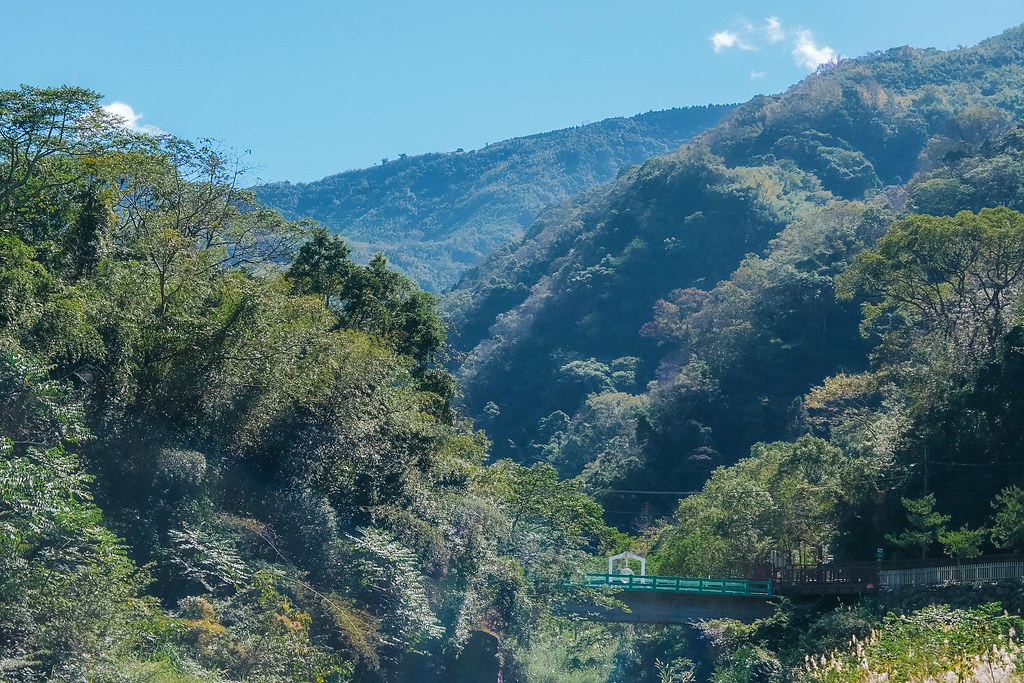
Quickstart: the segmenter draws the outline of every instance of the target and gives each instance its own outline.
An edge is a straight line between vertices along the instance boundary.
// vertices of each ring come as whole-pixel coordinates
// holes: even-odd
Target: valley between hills
[[[1024,596],[1024,361],[1024,26],[949,52],[903,47],[827,62],[784,92],[741,103],[656,111],[462,150],[393,159],[310,183],[247,185],[232,154],[218,144],[132,129],[84,88],[25,86],[0,96],[0,681],[543,682],[1021,681]],[[686,607],[757,600],[757,608],[687,623],[648,623],[622,606],[659,588]]]

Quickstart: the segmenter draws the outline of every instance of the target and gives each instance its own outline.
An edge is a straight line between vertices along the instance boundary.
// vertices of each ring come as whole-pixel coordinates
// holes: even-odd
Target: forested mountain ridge
[[[956,586],[959,609],[927,604],[952,593],[919,592],[837,608],[835,601],[781,601],[774,616],[751,625],[721,620],[694,627],[589,622],[580,605],[608,606],[611,596],[582,588],[580,573],[606,570],[606,555],[628,549],[646,556],[649,574],[746,578],[812,569],[817,584],[826,566],[888,558],[960,566],[987,553],[1024,552],[1024,43],[1022,26],[972,48],[947,52],[901,48],[827,66],[780,96],[754,100],[674,154],[654,159],[543,213],[528,234],[469,275],[444,302],[475,424],[464,415],[436,299],[377,256],[363,266],[337,234],[259,205],[253,192],[239,188],[238,164],[213,143],[134,133],[99,105],[99,94],[73,87],[0,90],[0,574],[0,681],[358,683],[475,681],[612,683],[710,680],[717,683],[1009,680],[1024,666],[1022,586]]]
[[[457,348],[468,354],[460,370],[465,403],[504,452],[559,463],[564,474],[577,474],[590,467],[596,487],[649,480],[680,491],[701,483],[716,463],[735,461],[754,443],[800,433],[800,397],[831,373],[866,369],[870,345],[858,332],[858,302],[836,301],[832,281],[859,251],[872,244],[892,219],[914,210],[945,213],[1015,202],[1013,180],[1000,190],[991,174],[984,193],[940,176],[991,147],[1024,112],[1019,96],[1024,79],[1024,31],[1018,27],[973,47],[948,52],[898,48],[825,67],[779,96],[755,98],[674,154],[650,160],[613,183],[542,214],[522,241],[504,248],[467,276],[442,302]],[[652,500],[632,502],[634,511]]]
[[[657,111],[497,142],[477,150],[407,156],[403,155],[371,168],[352,170],[309,183],[270,183],[253,188],[261,201],[292,219],[311,217],[347,239],[363,262],[378,251],[428,290],[442,291],[455,283],[463,271],[486,258],[497,246],[520,237],[542,208],[565,200],[591,186],[613,179],[622,169],[676,149],[699,132],[717,123],[733,107],[727,104]]]
[[[786,576],[791,568],[817,579],[878,557],[947,568],[956,582],[962,564],[992,554],[1024,551],[1024,404],[1019,397],[1024,368],[1024,26],[970,47],[947,52],[901,48],[829,65],[778,97],[757,98],[673,155],[652,160],[613,183],[544,213],[521,243],[502,249],[446,296],[443,309],[466,356],[459,371],[466,403],[495,440],[494,451],[554,465],[605,504],[608,520],[638,532],[632,547],[647,558],[647,572],[664,576]],[[654,627],[615,637],[615,629],[593,625],[559,632],[529,654],[528,669],[541,680],[749,682],[1015,680],[1024,657],[1016,638],[1023,626],[1019,579],[1000,585],[888,589],[854,607],[794,600],[754,626],[715,621],[696,628],[711,651],[691,649],[693,631]]]

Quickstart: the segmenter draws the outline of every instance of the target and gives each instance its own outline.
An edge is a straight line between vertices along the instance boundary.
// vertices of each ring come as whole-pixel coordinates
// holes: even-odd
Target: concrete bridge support
[[[600,607],[579,608],[575,613],[596,621],[628,623],[675,624],[690,624],[701,620],[725,618],[735,619],[746,624],[770,616],[776,612],[776,603],[769,599],[723,595],[709,595],[630,591],[623,591],[614,595],[615,599],[625,604],[628,609]]]

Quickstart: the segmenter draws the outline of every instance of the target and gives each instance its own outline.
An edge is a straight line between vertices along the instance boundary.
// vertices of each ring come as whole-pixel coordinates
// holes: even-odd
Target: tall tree
[[[116,122],[99,107],[99,95],[92,91],[75,87],[43,88],[23,86],[18,90],[0,90],[0,228],[8,230],[25,225],[40,196],[46,196],[74,185],[80,180],[73,162],[102,148],[116,129]]]
[[[936,499],[934,494],[929,494],[919,499],[901,498],[902,503],[906,511],[909,527],[903,531],[896,534],[886,534],[886,540],[898,546],[919,551],[922,558],[926,557],[929,549],[933,543],[939,540],[942,535],[946,533],[946,526],[950,520],[950,516],[941,514],[934,510]]]
[[[300,248],[287,273],[295,291],[302,294],[314,294],[322,296],[325,304],[329,306],[340,306],[345,297],[355,265],[350,261],[350,249],[342,238],[321,227],[316,227],[311,231],[309,239]]]
[[[1002,207],[973,213],[964,211],[950,217],[919,215],[895,222],[874,248],[858,255],[851,266],[837,281],[837,293],[842,299],[862,294],[874,300],[864,305],[866,328],[880,331],[913,329],[938,336],[944,344],[954,348],[971,362],[989,358],[1013,317],[1024,266],[1024,214]]]

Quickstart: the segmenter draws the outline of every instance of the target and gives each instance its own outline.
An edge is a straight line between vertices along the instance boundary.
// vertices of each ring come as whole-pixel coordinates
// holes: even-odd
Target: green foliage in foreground
[[[133,622],[143,615],[147,607],[137,595],[145,579],[127,556],[122,542],[103,526],[101,513],[93,503],[89,488],[90,478],[81,471],[77,459],[57,447],[49,449],[28,448],[23,455],[16,455],[14,443],[5,438],[0,443],[0,629],[4,642],[0,671],[15,672],[30,668],[54,679],[83,670],[93,662],[108,661],[126,646]]]
[[[1024,651],[1018,641],[1024,618],[1006,614],[998,604],[987,604],[968,609],[952,609],[946,605],[934,605],[914,611],[883,612],[869,599],[855,606],[833,607],[834,603],[782,603],[776,615],[748,626],[729,620],[707,621],[697,626],[715,661],[709,680],[715,683],[769,683],[826,681],[830,683],[849,683],[887,680],[920,683],[939,680],[971,681],[988,683],[1018,681]]]
[[[952,610],[945,606],[929,607],[910,614],[889,614],[877,629],[863,640],[854,636],[849,644],[830,653],[808,656],[805,669],[799,680],[835,683],[886,680],[914,683],[935,680],[976,681],[1021,681],[1020,668],[1024,660],[1024,649],[1019,641],[1024,622],[1021,617],[1005,615],[997,604],[991,604],[971,610]]]
[[[532,683],[603,683],[607,681],[613,665],[613,659],[620,642],[614,627],[601,624],[590,624],[560,620],[553,620],[542,625],[528,647],[520,655],[527,679]]]
[[[532,683],[689,683],[695,680],[694,664],[688,656],[692,632],[689,627],[648,624],[627,624],[589,623],[560,618],[554,618],[541,623],[528,646],[518,652],[527,680]]]
[[[479,630],[500,635],[505,648],[528,638],[531,628],[562,598],[575,566],[610,538],[599,507],[572,483],[559,482],[553,467],[485,464],[488,440],[453,410],[454,380],[435,363],[445,338],[432,298],[378,257],[365,267],[348,261],[348,247],[338,239],[257,205],[251,192],[237,188],[241,168],[213,144],[127,133],[98,106],[98,94],[71,88],[0,92],[0,131],[9,144],[0,149],[0,679],[7,681],[241,680],[264,683],[433,680]]]

